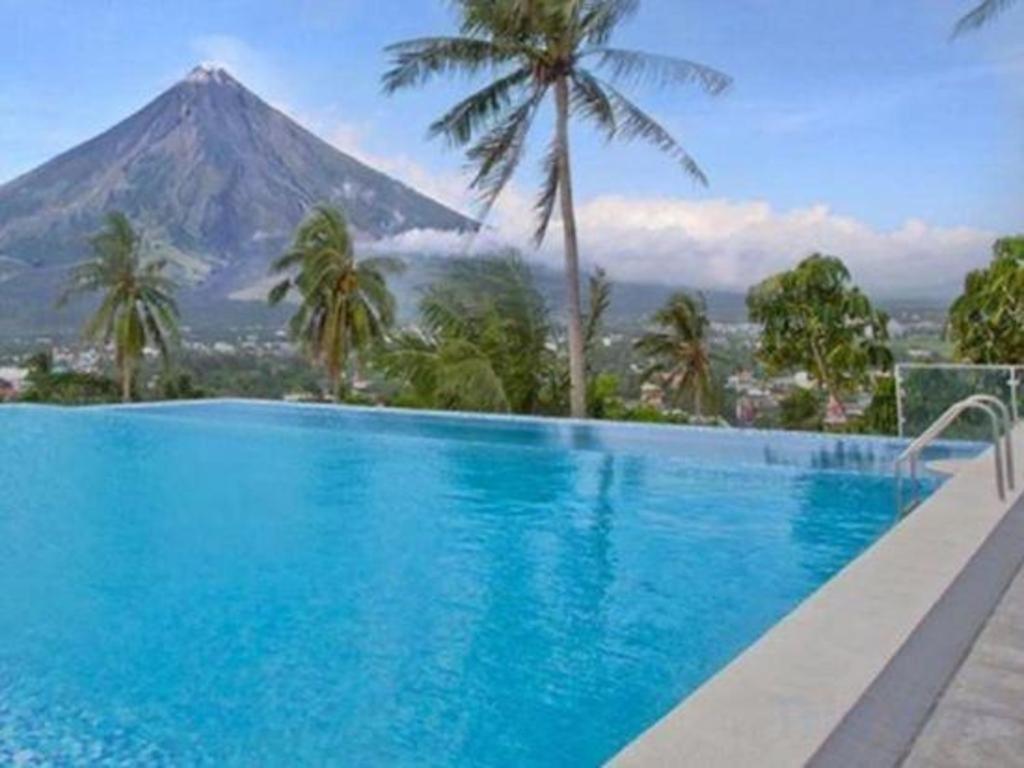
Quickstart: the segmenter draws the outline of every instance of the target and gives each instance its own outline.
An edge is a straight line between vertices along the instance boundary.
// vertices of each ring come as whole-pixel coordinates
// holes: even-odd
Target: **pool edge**
[[[328,410],[357,413],[383,413],[391,415],[472,421],[569,426],[662,432],[683,431],[714,434],[723,433],[738,435],[766,436],[776,435],[811,441],[832,440],[867,441],[878,443],[906,446],[911,438],[891,435],[859,433],[834,433],[818,431],[768,428],[646,422],[588,418],[583,419],[562,416],[393,407],[380,405],[359,405],[346,403],[289,401],[251,397],[225,396],[212,398],[92,404],[65,406],[53,404],[11,403],[6,407],[63,409],[86,411],[124,411],[224,404],[273,407],[289,409]],[[973,440],[941,439],[934,441],[933,446],[976,444]]]
[[[617,754],[610,763],[616,766],[661,766],[687,764],[706,766],[898,765],[934,704],[1024,559],[1024,496],[1019,475],[1017,491],[1002,503],[995,495],[992,479],[992,458],[990,450],[973,462],[748,649]],[[1018,450],[1024,450],[1024,424],[1014,433]]]

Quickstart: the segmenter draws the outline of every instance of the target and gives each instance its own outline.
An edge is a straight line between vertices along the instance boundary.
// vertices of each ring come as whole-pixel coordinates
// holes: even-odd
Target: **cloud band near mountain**
[[[949,297],[961,286],[965,272],[987,262],[990,246],[997,234],[977,229],[936,227],[915,219],[886,232],[820,205],[781,211],[762,201],[644,199],[605,195],[580,204],[578,212],[584,261],[603,266],[617,279],[643,282],[676,283],[700,287],[743,290],[769,274],[789,267],[811,252],[820,251],[841,256],[864,287],[881,296],[916,297]],[[533,219],[528,198],[513,192],[497,212],[493,225],[473,242],[454,233],[411,231],[381,243],[378,248],[409,252],[461,253],[511,245],[521,248],[530,255],[529,236]],[[560,262],[560,226],[556,221],[543,248],[533,256],[555,267]]]

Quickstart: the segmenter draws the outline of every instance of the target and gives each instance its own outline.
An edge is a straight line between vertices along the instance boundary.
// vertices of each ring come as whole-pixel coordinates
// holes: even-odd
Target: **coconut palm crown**
[[[68,288],[58,302],[62,305],[78,294],[99,292],[103,294],[99,307],[86,323],[83,333],[85,338],[104,345],[114,344],[115,360],[124,402],[131,400],[134,383],[146,346],[156,347],[165,364],[169,359],[171,342],[177,339],[179,314],[173,295],[175,284],[164,273],[167,263],[165,259],[145,259],[143,240],[123,213],[113,212],[106,217],[105,227],[90,240],[93,257],[72,270]]]
[[[652,361],[642,376],[647,379],[659,376],[669,390],[672,401],[677,405],[684,395],[691,395],[695,414],[701,418],[711,390],[711,359],[707,342],[707,332],[710,325],[703,296],[679,292],[671,296],[663,307],[656,312],[652,319],[659,330],[647,332],[635,342],[635,347]]]
[[[658,85],[697,85],[714,95],[728,88],[730,77],[695,61],[612,47],[609,43],[616,29],[638,9],[639,0],[454,0],[460,23],[459,35],[410,40],[388,47],[394,66],[382,77],[385,92],[420,86],[441,75],[488,75],[494,79],[455,105],[430,126],[429,133],[463,149],[474,173],[470,187],[479,194],[485,217],[523,160],[530,128],[550,95],[555,109],[555,129],[543,162],[543,184],[536,202],[536,243],[544,240],[557,203],[560,207],[565,253],[572,415],[585,417],[586,372],[580,291],[579,254],[570,168],[569,121],[572,116],[590,123],[608,138],[644,141],[665,153],[699,184],[708,183],[703,170],[671,133],[629,98],[622,89],[644,81]]]
[[[272,264],[272,273],[288,275],[269,292],[268,301],[275,306],[293,292],[298,294],[299,305],[289,324],[292,337],[300,342],[311,359],[326,369],[332,397],[342,397],[346,391],[345,372],[351,351],[361,356],[375,343],[384,339],[395,318],[395,299],[387,287],[386,276],[401,270],[401,262],[385,257],[357,259],[345,217],[340,210],[319,206],[298,228],[291,249]]]

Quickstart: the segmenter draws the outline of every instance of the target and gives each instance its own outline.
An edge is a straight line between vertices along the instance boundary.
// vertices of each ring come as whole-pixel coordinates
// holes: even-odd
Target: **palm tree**
[[[954,38],[966,32],[975,30],[983,26],[1012,6],[1017,0],[985,0],[960,19],[954,29]]]
[[[279,304],[293,290],[298,294],[299,306],[289,325],[292,337],[300,342],[312,360],[326,369],[332,397],[343,397],[346,387],[344,376],[350,351],[362,356],[370,345],[383,339],[395,320],[395,299],[387,287],[386,276],[401,270],[401,262],[385,257],[355,259],[352,241],[344,215],[338,209],[319,207],[298,228],[291,249],[272,264],[272,273],[289,275],[270,290],[268,300],[273,305]]]
[[[167,263],[165,259],[145,259],[143,240],[123,213],[113,212],[106,217],[105,227],[90,240],[94,257],[73,270],[68,288],[58,303],[63,306],[74,294],[102,292],[103,297],[99,307],[85,325],[84,334],[86,338],[105,345],[114,342],[116,365],[121,384],[122,401],[131,401],[134,380],[146,346],[156,346],[165,364],[169,361],[169,343],[177,339],[179,314],[173,295],[175,284],[163,274]]]
[[[696,417],[703,416],[703,405],[708,401],[711,388],[711,360],[706,339],[709,322],[703,297],[679,292],[672,295],[664,306],[653,315],[653,322],[663,330],[648,332],[635,342],[635,348],[652,361],[643,374],[644,380],[657,376],[668,385],[673,403],[678,404],[684,395],[691,395]]]
[[[727,89],[731,78],[711,68],[688,60],[609,47],[614,30],[638,8],[639,0],[454,0],[460,16],[460,35],[415,39],[388,47],[394,67],[383,76],[383,87],[389,93],[424,84],[439,75],[495,73],[492,81],[451,108],[430,127],[430,134],[467,149],[467,157],[476,172],[470,187],[479,193],[485,216],[521,163],[531,126],[547,96],[552,95],[556,115],[554,135],[543,163],[544,182],[536,206],[538,221],[534,239],[539,246],[545,236],[557,201],[560,205],[563,230],[567,294],[572,416],[582,419],[586,414],[586,369],[580,293],[579,252],[570,161],[569,122],[573,116],[589,121],[609,138],[646,141],[679,163],[685,172],[702,185],[707,181],[699,166],[670,133],[624,94],[620,87],[646,80],[662,86],[695,83],[713,95]]]
[[[388,376],[409,386],[420,405],[436,408],[535,414],[540,409],[545,379],[555,360],[547,347],[549,329],[547,309],[527,265],[514,253],[484,258],[459,258],[448,263],[441,279],[427,289],[420,303],[421,328],[400,334],[378,362]]]

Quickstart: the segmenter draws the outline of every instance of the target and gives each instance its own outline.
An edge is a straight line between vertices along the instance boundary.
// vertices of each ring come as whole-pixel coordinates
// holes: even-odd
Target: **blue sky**
[[[609,146],[583,129],[574,135],[581,205],[620,202],[624,207],[602,209],[644,225],[644,217],[703,211],[710,217],[691,228],[677,247],[711,248],[698,232],[718,215],[746,221],[745,237],[729,242],[733,261],[722,273],[744,269],[742,254],[758,216],[778,224],[764,236],[786,248],[781,229],[803,227],[791,247],[811,246],[807,228],[828,227],[823,246],[851,227],[876,238],[927,230],[921,249],[945,253],[951,237],[966,248],[968,230],[981,236],[1024,229],[1024,7],[1018,5],[984,31],[950,42],[949,30],[971,0],[733,0],[645,0],[639,14],[623,31],[616,44],[693,58],[724,70],[736,79],[729,94],[712,100],[694,91],[639,91],[638,99],[675,132],[708,173],[712,187],[699,190],[675,168],[644,147]],[[0,183],[127,117],[203,59],[223,62],[244,83],[333,142],[457,204],[460,156],[424,139],[426,125],[466,87],[458,82],[386,99],[378,90],[387,42],[453,29],[449,11],[441,0],[135,0],[0,0]],[[533,162],[516,184],[522,195],[530,195]],[[894,252],[871,242],[872,265]],[[860,239],[838,241],[856,250]]]

